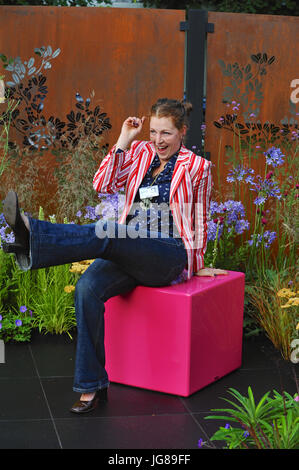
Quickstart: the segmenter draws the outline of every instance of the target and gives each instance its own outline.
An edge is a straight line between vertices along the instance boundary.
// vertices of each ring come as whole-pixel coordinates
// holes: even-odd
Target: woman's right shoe
[[[17,194],[13,191],[9,191],[6,198],[3,202],[3,214],[5,219],[7,223],[12,229],[15,236],[15,243],[8,243],[4,244],[3,250],[7,253],[22,253],[28,255],[29,253],[29,231],[25,225],[20,212],[19,207]]]
[[[74,413],[81,414],[86,413],[92,411],[98,406],[99,402],[106,402],[107,400],[107,392],[108,388],[105,388],[98,390],[95,394],[92,400],[87,401],[79,400],[75,403],[74,404],[70,410],[70,411]]]

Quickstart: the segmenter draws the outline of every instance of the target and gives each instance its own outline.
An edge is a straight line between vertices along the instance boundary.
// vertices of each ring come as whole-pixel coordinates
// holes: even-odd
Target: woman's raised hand
[[[209,267],[207,268],[203,268],[196,272],[195,275],[200,276],[211,276],[213,277],[219,275],[225,275],[229,273],[225,270],[213,268],[209,268]]]
[[[120,148],[123,150],[128,149],[133,141],[142,130],[143,124],[146,118],[144,115],[142,118],[134,117],[128,117],[124,122],[121,129],[121,133],[118,140],[116,145],[116,149]]]

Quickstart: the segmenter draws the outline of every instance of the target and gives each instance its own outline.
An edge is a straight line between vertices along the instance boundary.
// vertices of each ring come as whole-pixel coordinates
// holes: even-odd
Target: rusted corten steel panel
[[[227,174],[232,165],[225,165],[225,146],[229,145],[238,149],[239,138],[229,130],[215,127],[214,123],[227,114],[238,114],[235,123],[243,124],[244,137],[253,133],[258,133],[251,130],[246,134],[247,124],[260,122],[263,126],[267,121],[281,128],[284,122],[299,122],[299,104],[291,103],[291,92],[295,92],[295,88],[291,88],[291,82],[295,79],[299,79],[297,46],[299,39],[299,17],[208,12],[208,22],[214,24],[214,33],[208,34],[207,41],[206,113],[206,124],[205,151],[210,152],[212,162],[216,165],[213,169],[215,188],[219,187],[217,173],[220,169],[220,179],[225,183]],[[257,142],[252,147],[253,152],[261,151],[257,160],[251,158],[244,152],[245,163],[250,163],[255,170],[263,171],[265,159],[262,153],[263,148],[258,149],[261,143]],[[233,110],[233,105],[227,106],[225,97],[229,102],[236,101],[238,109]],[[233,80],[239,75],[240,81]],[[231,127],[226,123],[223,127]]]
[[[101,113],[107,113],[112,128],[104,133],[102,145],[107,144],[111,147],[116,141],[123,121],[129,116],[140,116],[148,114],[152,103],[160,97],[182,98],[184,90],[184,69],[185,33],[180,31],[180,22],[185,19],[185,11],[179,11],[146,9],[49,7],[29,6],[0,6],[0,52],[10,58],[20,57],[24,66],[28,68],[28,59],[33,58],[39,59],[34,52],[35,48],[51,46],[52,52],[62,50],[51,62],[52,67],[41,71],[46,77],[47,92],[44,100],[42,113],[48,126],[50,117],[58,118],[61,122],[69,123],[67,116],[72,109],[76,114],[76,93],[80,94],[84,101],[95,91],[90,107],[94,110],[98,104],[101,108]],[[56,212],[55,197],[57,189],[55,179],[51,178],[54,167],[58,165],[49,149],[37,162],[38,181],[33,185],[36,199],[50,213]],[[139,138],[149,139],[149,120]],[[5,82],[11,80],[12,72],[5,71]],[[9,181],[14,181],[7,172],[13,171],[11,166],[6,173]],[[26,114],[26,122],[20,123],[24,130],[29,118]],[[23,142],[23,136],[19,133],[18,143]],[[38,99],[36,104],[40,105],[42,100]],[[25,82],[28,82],[28,69]],[[26,99],[21,103],[24,108]],[[24,165],[29,160],[23,159]],[[10,135],[14,136],[14,128]]]
[[[180,21],[184,20],[185,11],[147,9],[46,7],[18,6],[0,6],[0,52],[9,57],[20,56],[22,60],[34,56],[34,48],[51,45],[53,51],[60,47],[61,51],[47,74],[47,85],[49,89],[45,102],[45,116],[55,115],[64,121],[67,113],[74,109],[76,92],[86,99],[94,89],[96,101],[108,115],[113,128],[106,135],[105,141],[112,145],[117,138],[123,120],[129,115],[142,115],[148,112],[150,106],[157,98],[167,96],[182,99],[184,86],[184,70],[185,34],[180,31]],[[142,137],[148,137],[147,126],[146,131]]]

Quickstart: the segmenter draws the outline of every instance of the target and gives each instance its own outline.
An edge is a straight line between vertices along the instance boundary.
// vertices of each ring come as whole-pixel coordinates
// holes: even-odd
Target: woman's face
[[[150,138],[161,161],[166,161],[179,150],[182,142],[182,139],[186,132],[186,126],[183,126],[183,130],[180,130],[175,126],[171,117],[159,117],[152,116],[150,119]]]

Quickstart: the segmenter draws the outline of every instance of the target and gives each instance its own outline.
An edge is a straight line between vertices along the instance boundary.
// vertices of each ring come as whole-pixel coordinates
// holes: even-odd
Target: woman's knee
[[[77,282],[75,288],[75,296],[78,297],[78,296],[82,297],[89,296],[90,294],[90,281],[83,274]]]

